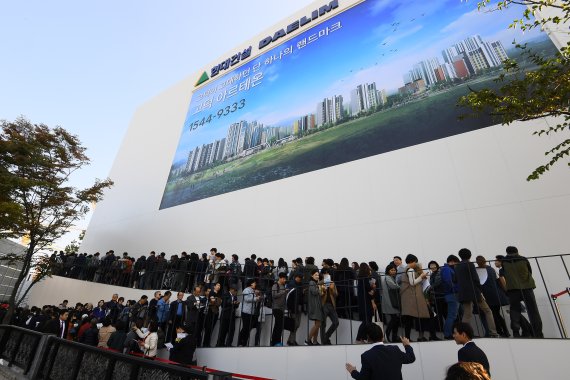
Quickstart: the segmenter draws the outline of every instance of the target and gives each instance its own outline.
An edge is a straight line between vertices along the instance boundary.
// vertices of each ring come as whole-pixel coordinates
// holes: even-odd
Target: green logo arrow
[[[205,71],[203,73],[197,82],[196,81],[195,87],[198,86],[208,80],[210,79]]]

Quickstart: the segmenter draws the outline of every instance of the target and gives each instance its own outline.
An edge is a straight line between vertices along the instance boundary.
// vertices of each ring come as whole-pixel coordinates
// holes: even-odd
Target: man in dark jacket
[[[541,317],[536,302],[533,290],[536,286],[532,274],[532,269],[528,260],[519,254],[517,247],[510,246],[506,248],[507,255],[502,262],[503,271],[506,283],[506,288],[510,306],[511,329],[512,327],[514,337],[520,337],[521,319],[521,302],[525,303],[532,328],[532,336],[539,338],[543,338],[542,325]]]
[[[473,329],[469,324],[463,323],[457,323],[454,328],[453,337],[456,343],[463,346],[458,352],[458,362],[475,362],[481,364],[490,376],[490,366],[486,354],[472,341],[473,337]]]
[[[44,327],[42,332],[49,334],[53,334],[60,338],[65,339],[67,338],[68,330],[68,324],[67,320],[70,312],[64,309],[58,312],[59,318],[54,318],[45,323]]]
[[[457,317],[459,306],[457,298],[457,283],[454,268],[460,261],[458,257],[454,255],[449,255],[444,265],[439,270],[441,279],[444,296],[447,308],[447,313],[443,329],[445,339],[452,339],[453,327]]]
[[[106,316],[110,318],[113,325],[116,322],[119,316],[121,310],[121,306],[118,302],[119,297],[118,294],[113,294],[111,300],[104,304],[104,308],[105,310]]]
[[[178,291],[176,300],[170,303],[170,310],[169,314],[170,318],[169,323],[169,336],[166,337],[166,341],[168,342],[172,341],[176,334],[176,329],[183,324],[184,319],[184,315],[186,310],[185,304],[183,299],[184,293]]]
[[[222,296],[222,309],[220,315],[220,326],[218,338],[217,347],[231,347],[233,342],[235,330],[236,312],[240,303],[237,297],[237,288],[231,284],[229,291]]]
[[[346,363],[346,369],[355,380],[366,379],[403,380],[401,370],[403,364],[409,364],[415,362],[415,355],[408,339],[404,337],[401,338],[405,351],[404,353],[396,346],[383,344],[383,331],[377,324],[370,324],[367,328],[367,340],[374,342],[372,348],[361,355],[361,359],[362,367],[360,372],[356,370],[356,367],[350,363]]]
[[[201,318],[200,314],[203,309],[203,306],[201,300],[201,293],[202,289],[200,285],[196,285],[194,288],[194,292],[187,298],[185,302],[184,323],[186,330],[189,333],[196,336],[196,337],[201,336],[201,332],[197,331],[200,329],[199,322]]]
[[[271,290],[272,304],[272,311],[275,319],[275,323],[272,334],[271,342],[271,346],[282,346],[282,336],[284,325],[284,315],[286,296],[288,291],[285,287],[287,276],[285,273],[279,273],[278,281],[273,285]]]
[[[463,305],[463,315],[462,322],[466,323],[470,323],[473,315],[473,302],[477,302],[480,313],[484,314],[489,331],[489,337],[498,337],[495,324],[491,310],[482,294],[480,280],[475,268],[474,264],[469,261],[471,257],[471,251],[466,248],[462,248],[459,252],[459,256],[462,261],[454,266],[458,288],[458,301]]]
[[[160,291],[155,291],[154,294],[154,298],[149,301],[148,314],[148,320],[151,321],[156,321],[157,319],[157,309],[158,301],[161,299],[162,295]]]
[[[147,289],[152,289],[155,281],[156,275],[156,268],[157,260],[155,251],[151,251],[146,261],[146,269],[144,277],[145,277],[144,284],[144,288]]]

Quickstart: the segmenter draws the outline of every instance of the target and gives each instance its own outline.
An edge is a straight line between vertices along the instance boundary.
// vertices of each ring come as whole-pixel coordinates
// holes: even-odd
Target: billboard
[[[512,48],[513,33],[505,28],[521,9],[490,14],[478,11],[473,4],[455,1],[419,2],[413,6],[382,0],[360,2],[345,10],[337,9],[342,0],[327,3],[249,47],[230,53],[228,58],[202,74],[193,93],[160,205],[162,209],[290,177],[493,125],[491,118],[457,120],[464,111],[455,106],[458,98],[473,89],[496,86],[495,80],[502,72],[502,61],[508,57],[517,60],[519,52]],[[546,34],[534,30],[515,39],[546,55],[555,54],[556,49]]]

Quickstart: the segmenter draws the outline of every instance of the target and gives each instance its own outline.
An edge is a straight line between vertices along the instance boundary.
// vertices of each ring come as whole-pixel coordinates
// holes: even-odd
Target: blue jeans
[[[444,327],[444,337],[451,337],[453,333],[453,326],[457,317],[459,305],[459,303],[455,294],[445,294],[445,300],[447,304],[447,316],[445,320]]]

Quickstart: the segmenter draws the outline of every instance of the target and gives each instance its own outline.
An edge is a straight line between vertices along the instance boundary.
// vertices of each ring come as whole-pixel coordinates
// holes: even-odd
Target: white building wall
[[[507,245],[515,245],[527,256],[567,253],[567,217],[570,213],[570,178],[566,165],[561,164],[551,170],[539,181],[526,182],[527,175],[545,161],[544,152],[570,134],[536,138],[531,131],[554,124],[553,120],[536,120],[528,124],[516,123],[508,127],[496,126],[427,143],[162,210],[158,209],[187,110],[195,78],[190,76],[143,105],[136,111],[110,174],[115,183],[95,211],[82,245],[82,250],[90,253],[112,249],[138,256],[153,250],[164,251],[169,255],[186,251],[204,252],[215,246],[228,255],[235,253],[243,257],[252,253],[289,260],[299,256],[331,257],[337,260],[345,256],[358,261],[376,260],[382,267],[396,254],[414,253],[424,262],[434,259],[440,262],[463,247],[489,257],[502,253]],[[229,137],[226,141],[226,152],[232,144]],[[162,126],[159,134],[156,125]]]

